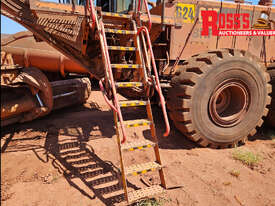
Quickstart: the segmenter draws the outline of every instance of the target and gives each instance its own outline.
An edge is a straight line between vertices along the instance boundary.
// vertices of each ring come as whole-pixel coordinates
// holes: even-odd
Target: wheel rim
[[[242,81],[234,79],[230,79],[223,82],[216,87],[210,99],[209,104],[209,111],[211,119],[214,123],[220,126],[225,127],[232,127],[239,123],[244,117],[249,107],[250,100],[250,96],[246,85]]]

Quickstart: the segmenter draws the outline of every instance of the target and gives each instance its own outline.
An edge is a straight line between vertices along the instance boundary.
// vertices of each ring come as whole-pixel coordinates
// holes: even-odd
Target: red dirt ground
[[[104,101],[99,91],[93,91],[89,101],[83,106],[77,106],[55,112],[44,118],[29,123],[13,125],[2,129],[1,147],[2,151],[1,160],[2,164],[1,171],[1,205],[6,206],[66,206],[77,205],[81,206],[124,205],[121,186],[118,180],[119,172],[119,159],[112,113]],[[162,195],[167,201],[164,205],[199,206],[275,206],[275,142],[261,133],[239,148],[249,150],[261,156],[259,164],[253,167],[249,167],[234,159],[232,154],[235,149],[222,149],[218,150],[199,147],[195,144],[188,140],[173,128],[169,138],[163,138],[164,126],[160,110],[154,107],[154,112],[162,160],[165,167],[166,182],[169,189],[166,194]],[[159,183],[155,172],[145,174],[140,178],[130,178],[128,184],[130,189],[145,186],[143,182],[150,184]],[[150,150],[139,151],[126,153],[126,163],[130,164],[153,160]],[[65,159],[66,154],[61,152],[71,151],[83,148],[84,154],[80,159],[87,159],[86,163],[75,163],[75,159]],[[145,138],[150,139],[149,131],[140,128],[131,129],[130,139]],[[125,110],[125,116],[129,118],[142,117],[143,113],[138,110]],[[81,167],[85,171],[90,171],[91,176],[80,175],[73,165]],[[232,171],[237,171],[238,175],[231,175]],[[89,168],[89,165],[96,165],[96,168]]]

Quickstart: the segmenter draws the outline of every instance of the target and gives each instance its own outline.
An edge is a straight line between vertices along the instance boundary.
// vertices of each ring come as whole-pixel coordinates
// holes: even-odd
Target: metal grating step
[[[120,29],[125,28],[124,25],[116,24],[109,22],[104,22],[104,28],[107,29],[107,28],[110,29]],[[105,38],[108,40],[111,39],[113,39],[113,38],[109,36]]]
[[[110,33],[123,34],[130,35],[134,35],[138,32],[135,31],[127,30],[111,29],[107,29],[106,27],[105,31],[106,33]]]
[[[119,18],[130,19],[131,17],[131,15],[117,13],[107,12],[102,12],[103,17],[115,17]]]
[[[143,106],[147,105],[148,102],[147,101],[135,100],[128,100],[130,101],[126,100],[128,101],[120,101],[119,103],[120,107],[124,107],[139,106]]]
[[[143,66],[139,64],[111,64],[112,69],[113,68],[122,69],[136,69],[144,67]]]
[[[141,174],[148,173],[146,172],[154,171],[160,169],[161,169],[161,165],[157,164],[159,163],[153,162],[148,162],[146,163],[139,164],[128,166],[130,167],[125,167],[125,174],[129,176],[131,175],[135,176]]]
[[[125,143],[121,145],[121,149],[124,150],[132,151],[134,150],[147,148],[152,147],[154,147],[156,143],[153,142],[148,140],[144,140],[136,142]]]
[[[116,86],[121,88],[124,87],[142,87],[143,85],[143,83],[139,82],[116,82],[115,84]]]
[[[117,46],[108,46],[109,51],[110,50],[114,50],[127,51],[136,51],[136,48],[135,47],[131,47]]]
[[[132,127],[147,126],[151,124],[152,124],[152,122],[146,119],[139,119],[137,120],[131,120],[123,121],[123,124],[128,128]]]
[[[161,194],[165,192],[164,188],[162,188],[162,187],[158,185],[154,185],[154,186],[149,187],[134,191],[129,192],[128,195],[128,200],[131,204],[132,203],[140,199],[147,197],[151,197],[156,195]]]

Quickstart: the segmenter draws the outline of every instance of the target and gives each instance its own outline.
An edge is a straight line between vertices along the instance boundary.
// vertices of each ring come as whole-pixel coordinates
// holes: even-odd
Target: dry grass
[[[134,204],[134,206],[164,206],[166,202],[167,203],[171,201],[170,199],[165,199],[167,198],[159,197],[161,198],[156,198],[158,199],[154,198],[141,200],[140,201]]]
[[[234,159],[241,161],[242,163],[248,166],[252,167],[258,164],[261,160],[261,156],[259,154],[255,154],[252,152],[248,150],[240,149],[235,149],[232,154]]]
[[[231,170],[229,173],[233,176],[238,178],[240,175],[240,171],[236,170]]]

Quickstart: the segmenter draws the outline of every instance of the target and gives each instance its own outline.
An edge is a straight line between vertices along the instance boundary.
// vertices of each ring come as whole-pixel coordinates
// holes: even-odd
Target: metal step
[[[116,87],[124,88],[122,87],[142,87],[143,85],[143,83],[141,82],[117,82],[115,83]]]
[[[142,68],[143,66],[139,64],[111,64],[112,69],[113,68],[128,69],[133,69]]]
[[[120,101],[119,103],[120,107],[124,107],[139,106],[143,106],[147,105],[148,102],[147,101],[135,100],[128,100],[126,101]]]
[[[131,151],[139,149],[149,148],[150,147],[154,147],[156,143],[153,142],[148,140],[144,140],[140,141],[127,143],[122,144],[121,147],[122,150],[126,150]]]
[[[134,191],[129,192],[128,195],[128,199],[129,203],[132,203],[140,199],[147,197],[151,197],[165,192],[164,188],[162,188],[162,187],[158,185],[154,185],[154,186],[149,187]]]
[[[138,32],[135,31],[127,30],[111,29],[107,29],[106,27],[105,31],[106,33],[110,33],[123,34],[130,35],[134,35]]]
[[[110,22],[104,22],[104,28],[107,29],[107,28],[110,29],[121,29],[125,28],[124,25],[112,23]],[[111,37],[106,37],[106,39],[112,39],[113,41],[113,38]]]
[[[131,15],[117,13],[107,12],[102,12],[102,16],[105,17],[115,17],[119,18],[130,19],[131,17]]]
[[[154,171],[158,169],[161,169],[161,165],[157,164],[159,163],[153,162],[148,162],[146,163],[139,164],[128,166],[130,167],[125,167],[125,174],[129,176],[131,175],[135,176],[141,174],[148,173],[146,172]]]
[[[133,127],[146,126],[152,124],[152,122],[146,119],[140,119],[136,120],[131,120],[123,121],[123,124],[128,128]],[[120,124],[120,123],[121,122],[117,123]]]
[[[135,51],[138,50],[134,47],[130,47],[118,46],[108,46],[109,51],[110,50],[114,50],[127,51]]]

